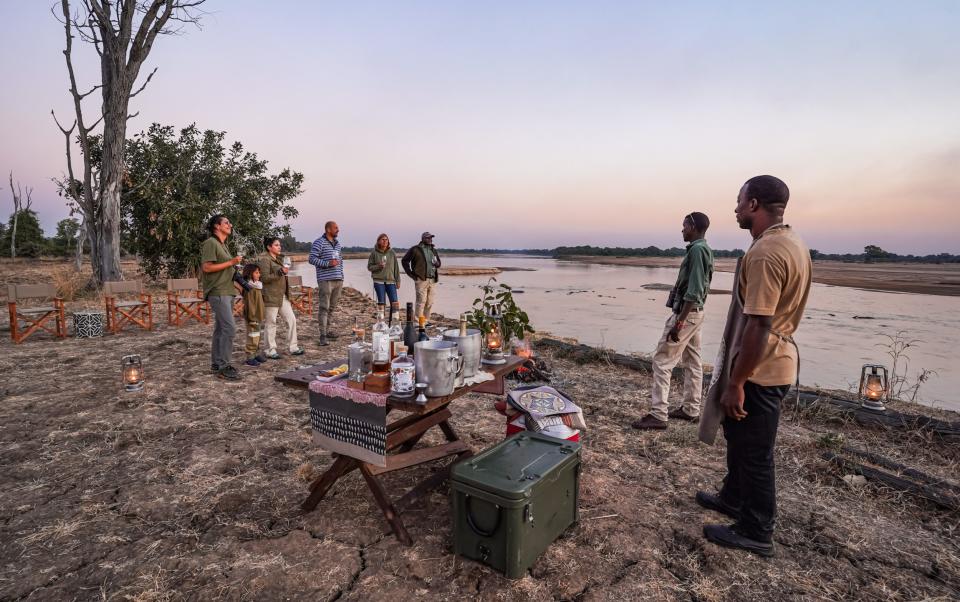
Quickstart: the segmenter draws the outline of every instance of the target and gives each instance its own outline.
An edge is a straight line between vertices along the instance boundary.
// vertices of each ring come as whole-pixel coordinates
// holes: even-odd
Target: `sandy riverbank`
[[[817,283],[873,290],[952,296],[960,296],[960,264],[868,263],[850,263],[835,261],[814,261],[813,281]],[[571,256],[563,260],[600,264],[645,267],[659,267],[678,268],[682,258],[650,257],[615,257]],[[715,265],[716,271],[733,272],[736,264],[736,258],[716,258]]]
[[[553,544],[524,578],[511,582],[480,565],[451,555],[448,489],[443,487],[404,513],[416,545],[407,549],[384,532],[386,524],[357,475],[339,483],[314,512],[304,515],[298,510],[310,479],[331,465],[330,455],[312,445],[305,392],[278,386],[271,378],[298,365],[343,357],[347,337],[326,348],[317,347],[315,317],[301,317],[298,324],[307,354],[244,370],[239,385],[216,380],[208,371],[210,325],[169,328],[157,289],[154,310],[158,325],[154,332],[130,331],[96,340],[55,340],[44,334],[14,347],[5,322],[0,322],[0,517],[0,599],[37,600],[87,598],[114,600],[242,599],[449,600],[564,600],[954,599],[960,596],[959,518],[918,499],[868,485],[851,488],[820,458],[824,443],[842,435],[847,444],[880,453],[941,478],[956,479],[960,449],[913,433],[884,432],[833,420],[817,412],[785,411],[777,451],[779,499],[778,556],[770,561],[718,548],[700,538],[701,525],[723,518],[698,508],[691,497],[697,488],[715,488],[724,474],[723,443],[711,448],[696,442],[694,425],[673,424],[667,432],[638,434],[627,425],[646,408],[650,384],[648,375],[599,362],[583,364],[540,350],[555,372],[554,383],[582,404],[590,430],[585,434],[579,523]],[[504,420],[491,409],[494,397],[472,395],[455,402],[453,425],[475,451],[502,440]],[[118,358],[127,353],[143,354],[148,383],[142,394],[120,392]],[[373,302],[349,289],[334,325],[345,333],[356,315],[369,321]],[[391,475],[386,484],[394,497],[430,473],[430,465]],[[42,268],[0,262],[0,282],[39,278]],[[99,299],[88,297],[72,304],[100,307]]]

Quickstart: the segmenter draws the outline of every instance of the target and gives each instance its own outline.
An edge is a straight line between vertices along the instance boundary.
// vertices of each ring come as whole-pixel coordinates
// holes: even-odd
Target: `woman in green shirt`
[[[376,244],[368,259],[367,268],[371,273],[377,298],[378,309],[382,311],[388,297],[391,304],[391,310],[389,320],[391,324],[395,318],[399,320],[399,307],[398,290],[400,286],[400,276],[399,263],[395,253],[391,247],[389,237],[383,233],[378,236]]]

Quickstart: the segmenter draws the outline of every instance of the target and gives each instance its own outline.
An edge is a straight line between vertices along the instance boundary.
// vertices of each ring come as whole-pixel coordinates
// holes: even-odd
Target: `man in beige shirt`
[[[726,514],[737,521],[732,525],[705,525],[705,538],[723,546],[743,549],[765,556],[773,555],[772,538],[776,513],[774,450],[781,402],[797,378],[798,352],[793,336],[801,321],[810,288],[812,266],[809,251],[803,242],[782,219],[790,195],[786,184],[772,175],[752,177],[740,188],[735,213],[740,227],[751,231],[754,241],[741,262],[737,287],[742,311],[727,318],[740,321],[727,347],[731,360],[719,404],[725,415],[722,426],[727,445],[727,475],[717,496],[700,490],[695,497],[700,505]]]

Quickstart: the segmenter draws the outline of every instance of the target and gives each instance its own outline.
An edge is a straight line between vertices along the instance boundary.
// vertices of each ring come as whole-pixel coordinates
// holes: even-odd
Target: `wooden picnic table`
[[[386,411],[405,412],[405,416],[386,425],[386,466],[380,466],[339,454],[330,468],[311,483],[309,495],[300,507],[306,512],[312,511],[325,496],[335,482],[355,470],[359,470],[398,540],[408,546],[414,543],[400,517],[400,512],[425,493],[443,483],[448,477],[452,464],[474,454],[468,445],[461,440],[449,422],[452,412],[449,406],[456,399],[470,393],[504,394],[503,377],[516,370],[525,359],[511,354],[504,365],[482,365],[481,369],[494,375],[494,380],[458,388],[449,395],[429,398],[426,404],[418,404],[412,398],[400,399],[388,396]],[[389,497],[378,477],[384,474],[445,458],[456,455],[456,459],[416,485],[394,502]],[[306,389],[320,371],[340,365],[345,361],[333,361],[300,369],[277,376],[276,380],[288,386]],[[436,427],[442,430],[446,443],[413,449],[427,431]]]

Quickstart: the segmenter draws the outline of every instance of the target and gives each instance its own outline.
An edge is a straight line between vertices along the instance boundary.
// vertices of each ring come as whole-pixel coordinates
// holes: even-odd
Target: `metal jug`
[[[468,378],[473,377],[479,371],[481,362],[482,335],[480,329],[467,329],[467,335],[463,337],[459,335],[459,329],[451,329],[443,332],[443,340],[457,343],[459,350],[463,357],[463,369],[462,378]]]
[[[430,340],[417,342],[415,346],[415,362],[417,383],[427,383],[426,395],[430,397],[436,397],[452,394],[457,376],[462,373],[464,366],[463,359],[455,342]]]

